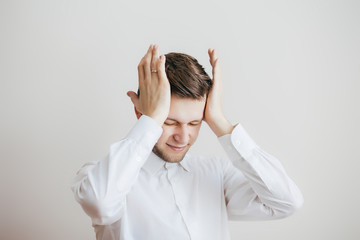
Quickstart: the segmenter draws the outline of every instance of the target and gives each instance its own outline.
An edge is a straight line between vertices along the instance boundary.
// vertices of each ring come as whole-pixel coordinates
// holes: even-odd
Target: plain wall
[[[56,1],[42,0],[1,0],[0,5],[0,143],[1,150],[0,185],[1,189],[0,220],[0,239],[50,239],[54,240],[77,239],[96,239],[89,218],[74,199],[70,187],[77,170],[85,163],[106,155],[110,144],[123,138],[136,121],[131,102],[126,95],[127,90],[137,90],[137,65],[151,43],[159,43],[162,54],[172,51],[187,53],[197,58],[211,75],[207,52],[207,48],[217,48],[222,64],[224,88],[224,111],[233,124],[241,122],[256,142],[266,151],[278,157],[289,174],[303,192],[306,201],[303,208],[292,216],[282,220],[263,222],[230,222],[232,239],[252,240],[355,239],[360,239],[359,217],[360,212],[359,173],[360,167],[359,139],[360,65],[360,2],[339,0],[259,1],[119,1],[71,0]],[[199,138],[192,151],[205,154],[224,154],[215,136],[204,122]]]

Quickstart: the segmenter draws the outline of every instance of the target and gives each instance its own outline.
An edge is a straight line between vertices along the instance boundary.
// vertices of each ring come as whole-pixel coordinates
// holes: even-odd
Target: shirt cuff
[[[151,151],[154,146],[160,137],[162,133],[163,130],[152,118],[145,115],[142,115],[136,123],[135,125],[130,131],[126,137],[126,139],[129,139],[136,142],[138,146],[140,146],[146,151]]]
[[[222,136],[218,138],[220,143],[224,149],[228,154],[231,157],[235,157],[239,155],[237,154],[240,154],[242,158],[247,159],[252,155],[253,150],[257,148],[257,146],[253,139],[251,138],[242,126],[241,124],[237,124],[237,125],[233,130],[231,134],[229,134]]]

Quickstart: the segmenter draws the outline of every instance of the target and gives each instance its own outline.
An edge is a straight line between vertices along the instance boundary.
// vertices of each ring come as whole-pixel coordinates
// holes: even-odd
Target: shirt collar
[[[184,169],[185,170],[188,172],[190,172],[190,163],[189,165],[190,159],[188,154],[185,154],[184,158],[183,159],[180,163],[180,164]]]
[[[170,165],[176,165],[176,164],[182,167],[185,171],[190,172],[189,159],[188,155],[186,154],[182,161],[178,163],[169,163],[163,160],[155,154],[152,151],[149,157],[145,163],[142,168],[146,170],[148,172],[153,175],[161,169],[165,169],[166,168]]]

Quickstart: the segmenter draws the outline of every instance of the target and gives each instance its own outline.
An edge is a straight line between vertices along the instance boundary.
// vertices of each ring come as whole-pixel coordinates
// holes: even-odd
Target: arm
[[[282,218],[290,215],[303,205],[303,198],[300,191],[293,181],[289,178],[280,162],[273,156],[263,151],[252,139],[239,123],[235,128],[231,134],[220,137],[219,140],[225,150],[231,161],[227,161],[224,165],[224,182],[225,196],[229,218],[235,220],[262,220]]]
[[[125,205],[125,200],[128,193],[136,181],[141,168],[151,152],[153,147],[163,131],[154,120],[144,115],[139,120],[126,137],[122,140],[111,145],[107,156],[99,161],[87,163],[80,169],[72,186],[72,191],[74,192],[75,198],[80,204],[84,210],[91,218],[94,225],[103,225],[110,224],[121,218]]]
[[[139,120],[126,138],[121,141],[111,145],[108,156],[100,161],[86,164],[78,173],[72,188],[76,199],[81,205],[86,213],[92,218],[93,224],[103,225],[112,223],[121,218],[125,206],[127,194],[135,183],[141,168],[145,162],[162,132],[161,126],[165,120],[168,114],[170,106],[170,86],[165,73],[165,56],[159,56],[159,50],[157,45],[151,45],[138,67],[140,96],[131,91],[127,93],[134,105],[135,111]]]
[[[219,62],[215,50],[209,49],[208,53],[213,70],[213,86],[208,96],[205,114],[205,120],[213,131],[219,138],[220,142],[231,160],[224,163],[224,184],[225,198],[230,219],[270,219],[288,216],[302,205],[303,199],[301,192],[294,183],[287,175],[281,164],[276,158],[265,152],[260,148],[256,144],[245,131],[240,124],[236,126],[231,125],[224,115],[222,109],[222,83]]]

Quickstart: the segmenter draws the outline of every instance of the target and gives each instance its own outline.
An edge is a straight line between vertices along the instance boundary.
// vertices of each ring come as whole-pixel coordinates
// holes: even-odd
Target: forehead
[[[168,119],[176,120],[177,121],[183,123],[187,123],[192,121],[201,120],[203,119],[203,115],[206,101],[205,97],[201,99],[197,100],[188,98],[181,98],[175,95],[172,95],[171,98],[170,110],[169,112]]]

